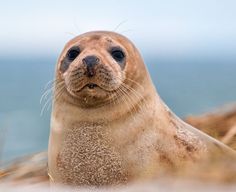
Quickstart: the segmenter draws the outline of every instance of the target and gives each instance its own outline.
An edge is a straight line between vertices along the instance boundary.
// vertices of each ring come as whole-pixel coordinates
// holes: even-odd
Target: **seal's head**
[[[86,33],[76,37],[67,43],[59,59],[56,78],[64,83],[68,95],[73,98],[74,102],[76,100],[78,104],[88,107],[93,107],[103,105],[115,100],[119,97],[118,91],[119,92],[123,93],[125,88],[125,82],[129,80],[129,86],[132,87],[132,85],[137,79],[142,78],[142,73],[146,71],[141,58],[137,50],[131,42],[125,37],[114,32],[97,31]]]

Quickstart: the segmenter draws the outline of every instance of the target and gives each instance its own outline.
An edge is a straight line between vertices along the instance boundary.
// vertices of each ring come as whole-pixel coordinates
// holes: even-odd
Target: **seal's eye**
[[[114,50],[112,50],[111,53],[112,57],[118,62],[122,62],[124,60],[125,56],[124,52],[122,50],[116,49]]]
[[[71,63],[80,53],[81,52],[79,47],[77,46],[75,47],[70,48],[66,55],[67,56],[63,59],[61,64],[60,67],[61,72],[63,72],[64,73],[69,67]]]
[[[80,54],[80,50],[79,47],[72,47],[67,53],[67,58],[71,61],[72,61]]]

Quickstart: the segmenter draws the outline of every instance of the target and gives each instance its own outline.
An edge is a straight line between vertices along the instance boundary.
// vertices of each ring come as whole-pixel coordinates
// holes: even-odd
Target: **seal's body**
[[[120,184],[152,177],[163,171],[176,169],[191,164],[199,163],[212,152],[217,150],[223,153],[233,153],[230,148],[183,122],[170,111],[159,97],[152,82],[141,57],[134,45],[126,38],[114,32],[97,31],[86,33],[75,38],[66,45],[59,59],[56,70],[56,79],[51,120],[51,129],[49,145],[49,174],[54,182],[76,185],[95,185],[95,186]]]

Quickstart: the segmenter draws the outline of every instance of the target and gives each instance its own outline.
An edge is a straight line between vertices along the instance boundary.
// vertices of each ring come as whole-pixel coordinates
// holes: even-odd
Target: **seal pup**
[[[174,170],[189,164],[195,164],[199,163],[210,154],[217,151],[223,154],[234,154],[234,151],[225,145],[185,123],[172,113],[159,97],[141,57],[135,46],[125,37],[117,33],[104,31],[96,31],[79,35],[67,43],[59,58],[56,68],[55,81],[51,119],[51,127],[49,143],[48,161],[49,174],[53,182],[79,186],[92,186],[117,185],[149,178],[166,170]]]

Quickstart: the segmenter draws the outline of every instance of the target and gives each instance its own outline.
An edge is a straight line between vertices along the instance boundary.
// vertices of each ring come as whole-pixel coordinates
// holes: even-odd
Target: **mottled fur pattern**
[[[103,185],[111,185],[123,183],[127,182],[127,173],[124,167],[121,155],[111,146],[111,140],[105,130],[103,130],[104,124],[80,122],[76,123],[72,127],[68,129],[63,143],[62,148],[57,158],[57,166],[61,175],[63,182],[67,184],[78,185],[94,185],[98,186]]]

